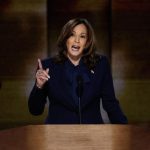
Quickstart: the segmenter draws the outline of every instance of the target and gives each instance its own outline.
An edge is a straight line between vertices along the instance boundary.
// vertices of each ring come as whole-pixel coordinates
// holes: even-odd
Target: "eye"
[[[86,35],[82,35],[79,37],[86,39]]]
[[[75,34],[71,33],[70,36],[73,36]]]
[[[73,34],[75,33],[72,33],[71,32],[70,37],[75,35]]]

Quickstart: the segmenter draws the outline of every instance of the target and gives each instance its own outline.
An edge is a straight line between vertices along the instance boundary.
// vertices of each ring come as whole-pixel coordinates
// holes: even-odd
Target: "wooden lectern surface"
[[[0,134],[0,150],[150,150],[150,128],[146,127],[131,125],[31,125],[29,126],[22,127],[1,131]]]

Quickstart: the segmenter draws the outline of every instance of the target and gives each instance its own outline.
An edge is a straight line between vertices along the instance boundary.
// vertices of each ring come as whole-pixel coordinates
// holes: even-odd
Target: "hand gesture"
[[[49,68],[48,68],[45,70],[44,70],[40,59],[38,59],[38,64],[39,68],[36,73],[36,85],[38,88],[42,88],[46,82],[47,82],[50,77],[48,73],[49,73]]]

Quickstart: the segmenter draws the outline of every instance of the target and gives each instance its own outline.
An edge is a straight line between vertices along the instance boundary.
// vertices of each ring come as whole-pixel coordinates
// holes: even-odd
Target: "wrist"
[[[36,86],[38,89],[42,89],[43,86],[42,86],[37,83],[36,82]]]

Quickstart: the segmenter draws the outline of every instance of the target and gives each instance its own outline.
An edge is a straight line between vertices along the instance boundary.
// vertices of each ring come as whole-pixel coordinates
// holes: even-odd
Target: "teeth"
[[[78,50],[80,47],[76,45],[73,45],[72,48]]]

